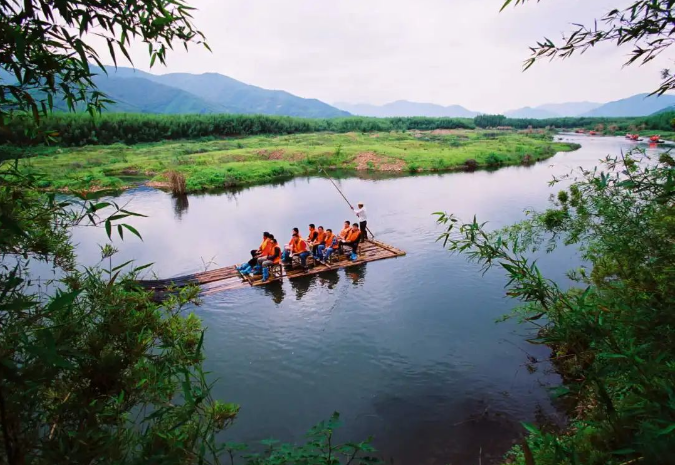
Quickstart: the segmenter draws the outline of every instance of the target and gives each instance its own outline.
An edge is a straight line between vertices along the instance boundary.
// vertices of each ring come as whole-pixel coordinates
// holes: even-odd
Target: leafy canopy
[[[64,0],[60,1],[36,0],[0,0],[0,60],[2,67],[12,75],[11,80],[0,80],[0,126],[4,124],[10,113],[28,111],[35,120],[52,109],[55,96],[62,96],[72,111],[77,103],[83,103],[92,114],[108,102],[103,93],[97,91],[93,80],[94,72],[89,65],[90,61],[105,69],[100,52],[93,45],[92,38],[102,39],[107,46],[107,53],[116,65],[120,55],[131,61],[128,49],[134,40],[148,44],[151,66],[158,60],[164,64],[167,50],[177,43],[187,46],[191,42],[207,46],[203,34],[193,26],[190,12],[194,9],[182,0]]]

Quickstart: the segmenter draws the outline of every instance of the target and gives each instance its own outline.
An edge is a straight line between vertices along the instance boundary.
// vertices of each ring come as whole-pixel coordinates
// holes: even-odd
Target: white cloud
[[[300,96],[318,98],[327,102],[339,101],[381,103],[401,99],[463,105],[476,111],[499,111],[551,102],[584,100],[607,101],[654,89],[659,83],[659,70],[670,63],[664,56],[647,66],[622,68],[629,50],[604,46],[564,61],[541,62],[523,74],[522,63],[528,56],[528,47],[545,36],[555,40],[575,22],[589,23],[617,4],[617,0],[548,0],[540,3],[531,1],[523,6],[498,13],[503,0],[342,0],[335,2],[315,0],[226,0],[199,0],[192,3],[198,8],[194,22],[206,35],[213,53],[193,46],[188,53],[179,48],[168,55],[168,68],[155,67],[152,72],[218,72],[261,87],[286,90]],[[134,62],[139,69],[148,70],[147,48],[140,46],[133,49]]]

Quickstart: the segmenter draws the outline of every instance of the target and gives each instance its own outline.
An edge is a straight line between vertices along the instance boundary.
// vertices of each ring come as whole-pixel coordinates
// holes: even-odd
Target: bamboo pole
[[[321,169],[329,180],[349,206],[352,211],[354,210],[353,206],[352,205],[349,201],[344,194],[336,184],[324,168],[322,167]],[[375,236],[370,229],[366,225],[366,229],[373,240]]]

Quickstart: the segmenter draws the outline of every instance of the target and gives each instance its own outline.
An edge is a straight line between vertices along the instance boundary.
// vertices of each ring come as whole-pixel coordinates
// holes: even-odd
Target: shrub
[[[478,162],[474,159],[469,159],[465,161],[464,165],[466,170],[468,171],[472,171],[476,170],[478,166]]]
[[[486,160],[486,164],[491,167],[501,166],[499,165],[503,164],[503,160],[501,156],[500,156],[496,154],[492,153],[487,156]]]
[[[172,193],[176,195],[182,195],[186,193],[186,180],[185,176],[181,173],[174,170],[171,170],[166,172],[164,176],[168,180]]]

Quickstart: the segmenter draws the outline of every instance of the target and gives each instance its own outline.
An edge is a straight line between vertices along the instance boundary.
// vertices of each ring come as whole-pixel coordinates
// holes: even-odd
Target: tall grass
[[[170,185],[171,192],[175,195],[183,195],[187,192],[186,185],[186,180],[185,175],[179,172],[174,170],[170,170],[165,173],[165,177],[166,177]]]

